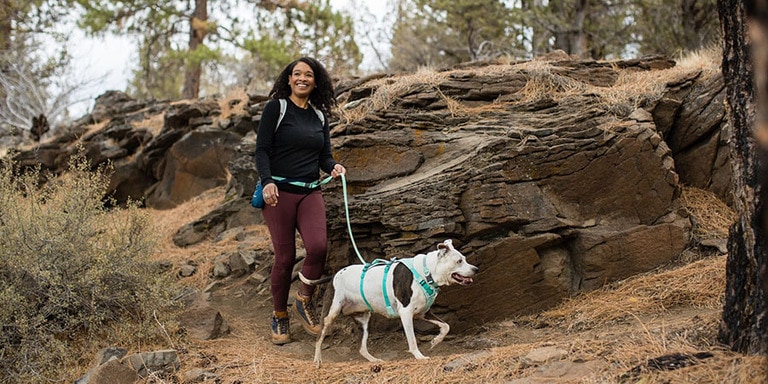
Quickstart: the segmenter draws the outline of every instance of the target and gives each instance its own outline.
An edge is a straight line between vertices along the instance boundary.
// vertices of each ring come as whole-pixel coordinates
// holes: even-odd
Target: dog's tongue
[[[472,278],[463,276],[457,273],[454,273],[453,275],[454,279],[462,285],[467,285],[473,283],[473,279]]]

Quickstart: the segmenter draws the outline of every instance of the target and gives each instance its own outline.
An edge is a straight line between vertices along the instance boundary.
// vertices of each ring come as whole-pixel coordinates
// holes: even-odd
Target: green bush
[[[136,206],[111,210],[104,197],[110,180],[105,170],[92,171],[82,156],[71,159],[67,174],[40,185],[40,170],[17,171],[14,163],[6,159],[0,166],[0,325],[0,382],[30,383],[72,381],[73,377],[62,377],[83,358],[85,348],[122,341],[114,339],[115,334],[131,335],[132,340],[122,340],[130,346],[142,345],[159,337],[155,315],[173,313],[170,284],[147,257],[153,253],[154,239],[148,216]]]

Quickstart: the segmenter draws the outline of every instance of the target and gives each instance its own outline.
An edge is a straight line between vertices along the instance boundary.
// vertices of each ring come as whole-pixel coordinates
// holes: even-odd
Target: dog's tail
[[[317,285],[326,283],[333,279],[333,276],[329,276],[318,278],[320,279],[313,280],[307,279],[300,271],[298,274],[299,278],[304,284],[311,285]]]

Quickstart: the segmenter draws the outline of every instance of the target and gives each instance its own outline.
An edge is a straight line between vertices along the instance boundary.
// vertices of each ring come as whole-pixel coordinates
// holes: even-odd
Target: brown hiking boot
[[[273,314],[271,321],[272,343],[278,345],[282,345],[291,342],[290,333],[289,331],[290,323],[287,312],[283,312],[279,318],[277,314]]]
[[[311,297],[305,297],[298,293],[297,294],[296,299],[292,309],[293,314],[299,319],[305,331],[312,335],[316,336],[320,333],[322,326],[318,317],[316,309]]]

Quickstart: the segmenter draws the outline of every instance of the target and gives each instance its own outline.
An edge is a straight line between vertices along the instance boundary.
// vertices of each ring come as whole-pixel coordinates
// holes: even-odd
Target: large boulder
[[[689,245],[690,222],[679,205],[681,187],[671,152],[647,110],[633,105],[613,104],[594,93],[557,91],[531,98],[524,93],[531,83],[564,81],[551,73],[569,73],[555,64],[547,71],[510,65],[471,70],[456,70],[421,81],[412,77],[384,107],[374,107],[379,97],[397,86],[385,81],[359,85],[365,92],[350,91],[348,102],[369,112],[357,120],[346,120],[336,126],[335,155],[348,169],[350,222],[358,248],[365,259],[407,257],[432,250],[442,239],[451,238],[481,271],[472,287],[445,288],[432,308],[458,329],[517,314],[532,313],[558,303],[565,297],[652,269],[675,258]],[[359,262],[348,237],[340,185],[336,183],[325,189],[330,227],[330,271]],[[581,75],[573,79],[602,79],[599,86],[606,87],[624,70],[652,70],[641,66],[611,67],[590,62],[581,65],[567,64]],[[600,73],[589,77],[590,69]]]
[[[192,131],[182,136],[166,150],[163,159],[162,174],[158,175],[158,182],[148,190],[146,200],[147,206],[160,209],[172,208],[200,194],[205,191],[227,183],[227,167],[241,138],[235,134],[217,129]]]

